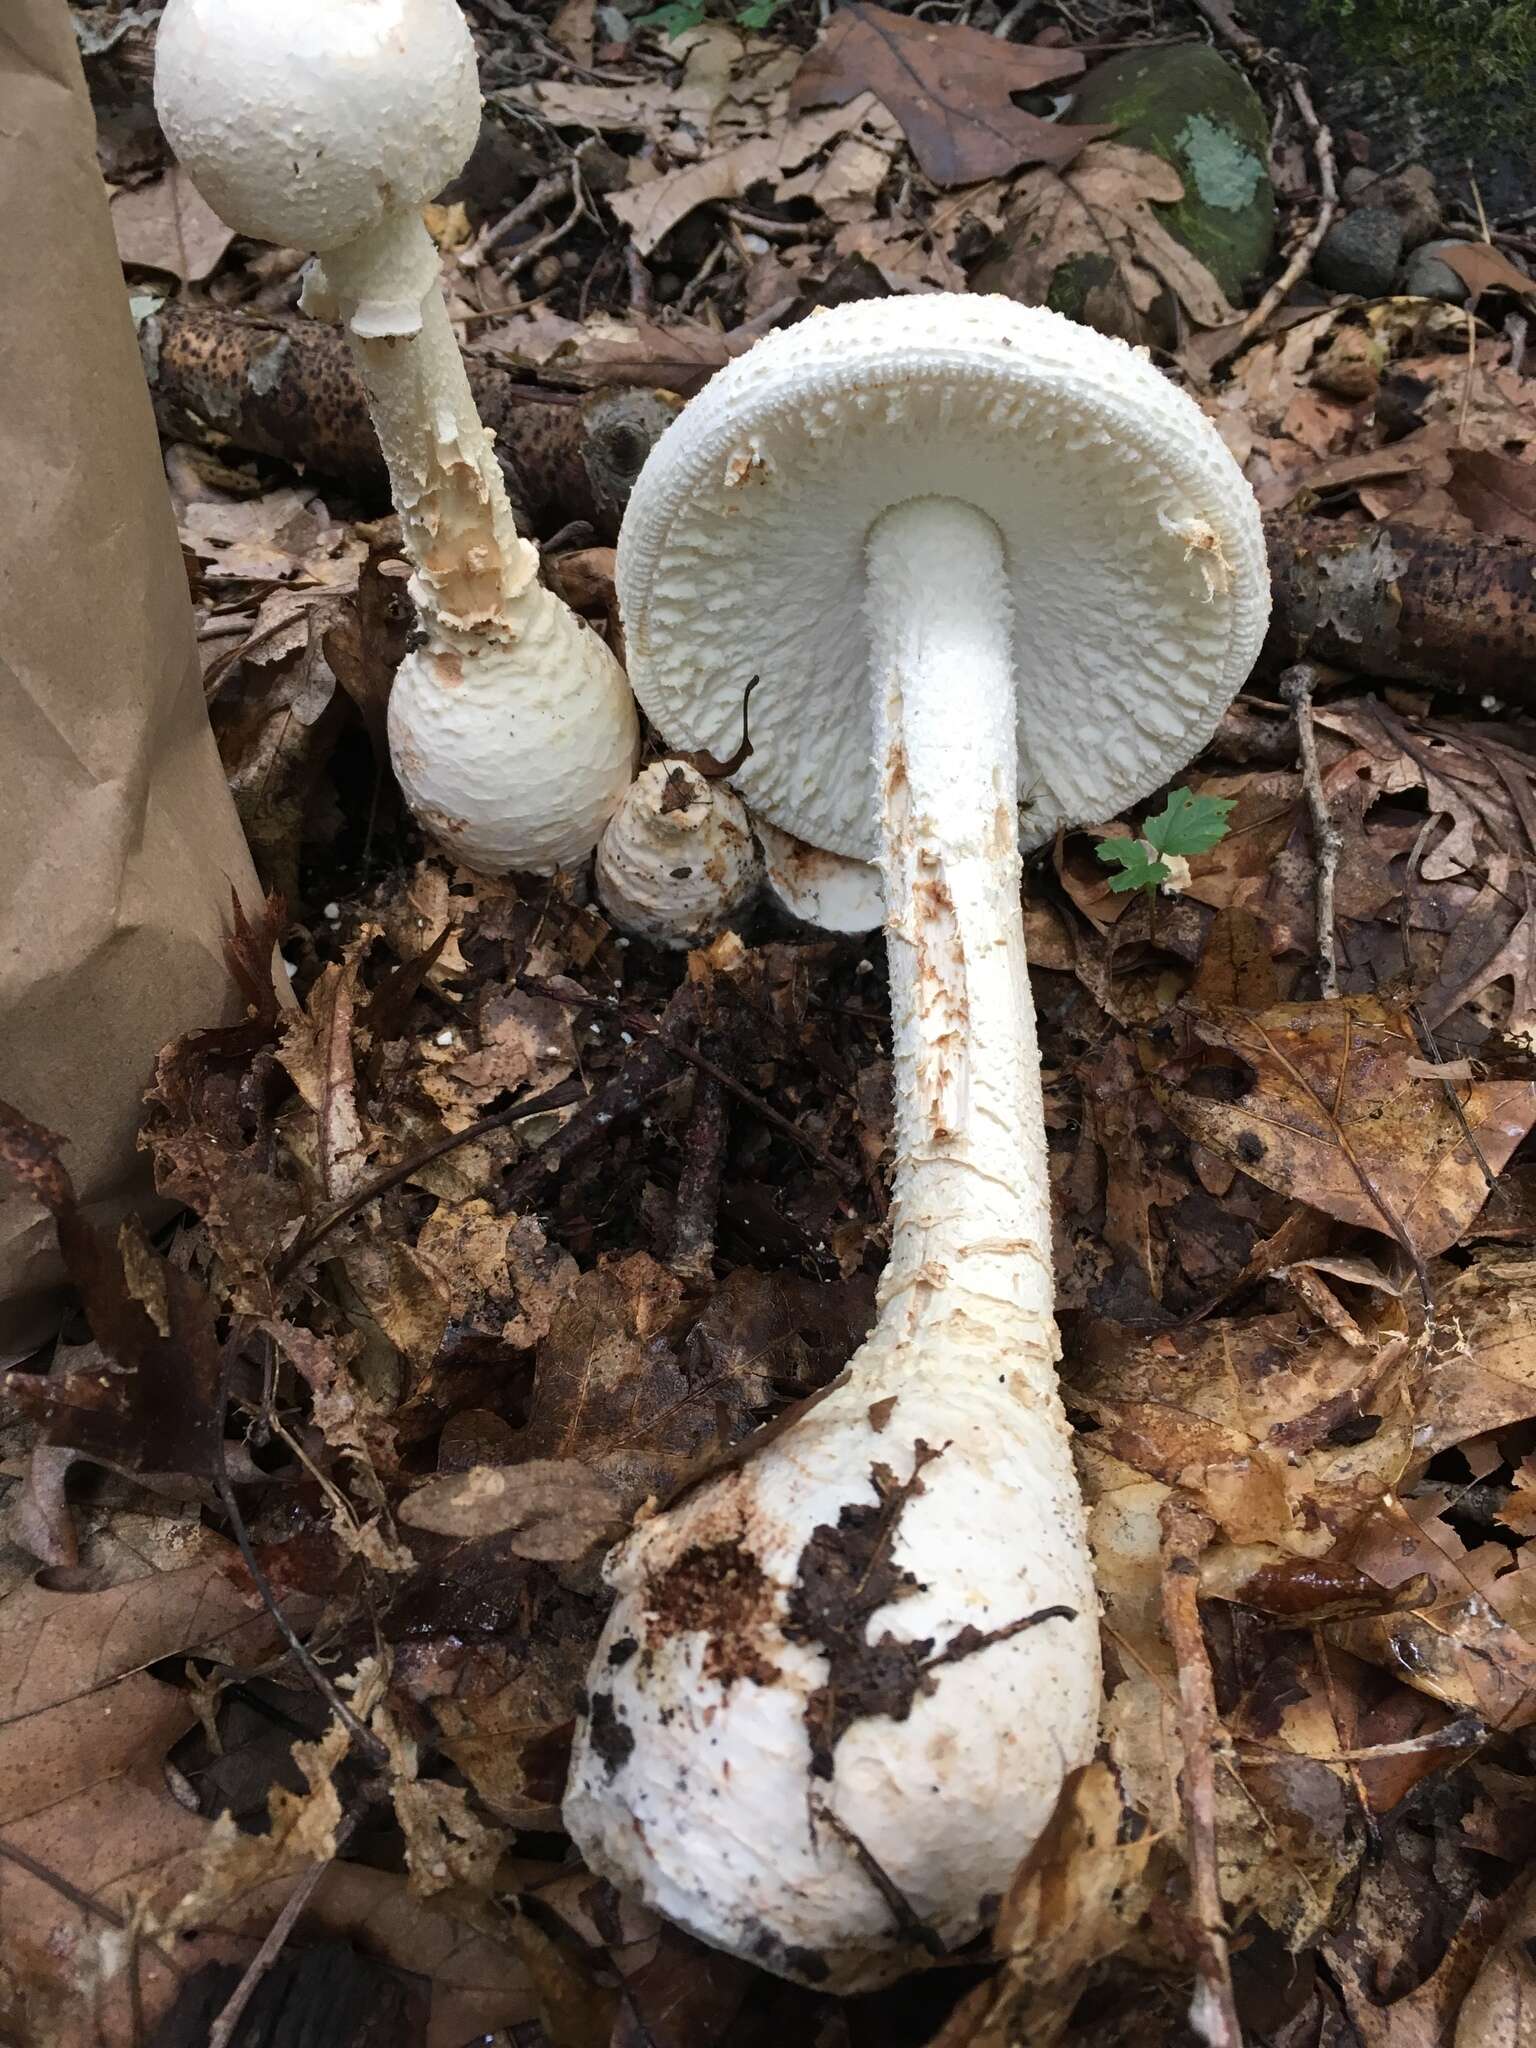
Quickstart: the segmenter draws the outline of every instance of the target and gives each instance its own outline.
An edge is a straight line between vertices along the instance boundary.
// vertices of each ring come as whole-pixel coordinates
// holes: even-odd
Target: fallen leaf
[[[203,281],[216,269],[235,234],[200,195],[188,174],[175,164],[153,183],[113,194],[110,211],[121,263],[166,272],[189,284]]]
[[[1210,1099],[1159,1080],[1153,1084],[1164,1110],[1185,1133],[1267,1186],[1351,1224],[1392,1235],[1420,1263],[1455,1243],[1489,1197],[1486,1172],[1498,1172],[1536,1121],[1536,1085],[1526,1081],[1441,1084],[1413,1078],[1408,1065],[1420,1052],[1411,1019],[1380,998],[1359,996],[1327,1002],[1278,1005],[1256,1015],[1225,1009],[1189,1012],[1193,1031],[1206,1044],[1236,1055],[1255,1072],[1251,1089],[1235,1102]]]
[[[965,26],[904,17],[863,0],[845,0],[797,73],[790,97],[791,112],[829,102],[840,104],[872,91],[900,124],[925,175],[941,187],[981,182],[1029,163],[1066,163],[1105,128],[1051,123],[1015,107],[1012,96],[1081,73],[1085,60],[1075,51],[1009,43]]]
[[[760,137],[610,196],[612,211],[630,228],[633,245],[642,256],[650,253],[680,220],[700,205],[719,200],[745,198],[753,185],[772,180],[781,159],[777,142]]]
[[[1477,532],[1500,538],[1536,543],[1536,465],[1483,449],[1455,448],[1450,451],[1451,479],[1448,488],[1453,503],[1466,515]]]
[[[1032,170],[1016,183],[1001,233],[1005,251],[978,274],[978,283],[1027,304],[1055,304],[1061,288],[1058,273],[1063,265],[1074,264],[1082,295],[1082,317],[1086,323],[1131,340],[1143,340],[1145,318],[1165,288],[1174,294],[1190,319],[1199,326],[1217,326],[1235,317],[1214,277],[1164,226],[1153,207],[1178,201],[1185,191],[1179,172],[1154,154],[1113,142],[1091,141],[1071,163]]]
[[[1443,242],[1436,246],[1435,255],[1457,274],[1467,286],[1474,302],[1488,289],[1505,290],[1524,297],[1536,297],[1536,280],[1521,270],[1497,249],[1483,242]]]
[[[401,1503],[398,1516],[404,1524],[444,1536],[462,1539],[509,1534],[508,1548],[516,1555],[547,1562],[573,1561],[619,1530],[619,1498],[608,1482],[575,1459],[533,1459],[524,1463],[499,1467],[476,1465],[465,1471],[427,1480]]]
[[[930,2048],[1052,2048],[1062,2038],[1091,1969],[1123,1947],[1150,1901],[1143,1889],[1155,1843],[1143,1817],[1127,1809],[1115,1772],[1098,1760],[1067,1776],[1049,1820],[1015,1875],[999,1910],[993,1945],[1004,1967],[961,2003]]]

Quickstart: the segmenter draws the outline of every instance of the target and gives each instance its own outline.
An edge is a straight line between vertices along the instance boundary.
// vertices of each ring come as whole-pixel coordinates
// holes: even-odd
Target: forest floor
[[[1278,602],[1265,660],[1182,785],[1231,807],[1182,887],[1116,890],[1096,845],[1157,812],[1060,833],[1025,869],[1026,927],[1045,1076],[1065,1389],[1095,1541],[1108,1677],[1103,1746],[1003,1901],[995,1936],[888,1993],[839,2002],[703,1948],[586,1874],[560,1829],[560,1786],[615,1534],[838,1374],[868,1327],[887,1237],[891,1075],[882,943],[807,935],[756,909],[737,934],[686,957],[623,938],[575,878],[488,881],[421,845],[390,785],[381,714],[407,631],[392,526],[355,397],[295,350],[271,404],[250,399],[251,351],[293,319],[303,257],[230,236],[171,165],[149,103],[153,8],[76,10],[199,621],[211,718],[270,902],[234,945],[248,1017],[165,1049],[145,1134],[178,1224],[113,1241],[82,1226],[45,1133],[0,1128],[0,1156],[56,1210],[85,1312],[6,1385],[0,1663],[10,1725],[0,1784],[0,2037],[55,2047],[219,2041],[547,2048],[1004,2047],[1524,2048],[1536,1985],[1536,724],[1536,360],[1528,350],[1536,175],[1514,142],[1421,123],[1399,148],[1314,24],[1275,51],[1217,0],[814,9],[636,22],[613,5],[469,0],[488,100],[481,149],[429,219],[478,390],[557,587],[615,636],[612,544],[626,489],[661,424],[735,352],[820,304],[935,287],[1043,298],[1059,266],[1092,258],[1098,320],[1143,342],[1213,417],[1264,509]],[[1262,274],[1231,292],[1166,234],[1167,164],[1102,136],[1062,161],[1058,93],[1124,50],[1201,43],[1250,80],[1265,108],[1279,232]],[[1309,269],[1322,229],[1365,206],[1457,243],[1460,301],[1325,287]],[[298,1007],[271,986],[276,943]]]

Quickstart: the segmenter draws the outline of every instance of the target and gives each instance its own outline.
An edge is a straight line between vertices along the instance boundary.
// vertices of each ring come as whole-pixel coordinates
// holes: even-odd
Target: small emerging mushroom
[[[637,1526],[606,1566],[618,1597],[592,1665],[564,1809],[590,1865],[712,1944],[840,1993],[872,1987],[973,1937],[1048,1819],[1067,1773],[1093,1753],[1099,1700],[1097,1602],[1057,1376],[1047,1151],[1021,910],[1018,790],[1031,789],[1033,829],[1122,814],[1199,749],[1263,641],[1269,593],[1259,511],[1212,424],[1140,354],[1052,314],[999,299],[935,296],[844,306],[765,339],[715,377],[655,448],[626,511],[618,582],[637,690],[651,720],[687,749],[728,746],[746,676],[762,672],[741,793],[784,830],[883,869],[895,1053],[896,1167],[891,1246],[875,1327],[841,1381],[759,1450]]]
[[[722,780],[707,778],[687,762],[668,759],[652,763],[634,780],[607,824],[597,850],[596,881],[599,898],[614,924],[623,932],[677,951],[698,946],[724,929],[753,896],[761,878],[761,866],[746,808]]]
[[[622,670],[600,637],[540,583],[537,549],[517,533],[491,437],[479,420],[439,284],[438,256],[419,211],[465,164],[478,136],[481,104],[472,40],[455,0],[169,0],[158,25],[155,92],[158,115],[171,145],[209,203],[238,232],[319,254],[322,274],[305,289],[307,309],[339,313],[364,381],[399,515],[422,634],[396,675],[388,712],[392,764],[410,807],[426,830],[472,868],[545,872],[586,858],[632,777],[639,738],[634,703]]]

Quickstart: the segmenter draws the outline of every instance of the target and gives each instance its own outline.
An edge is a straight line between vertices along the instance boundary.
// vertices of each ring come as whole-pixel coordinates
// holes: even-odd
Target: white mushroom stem
[[[891,1249],[881,1299],[898,1308],[914,1341],[954,1319],[995,1320],[1015,1357],[1054,1401],[1055,1331],[1046,1152],[1038,1057],[1021,916],[1011,606],[1000,534],[985,515],[955,500],[925,499],[897,506],[878,521],[869,538],[867,602],[883,812],[883,850],[895,1064],[897,1166]]]
[[[619,1597],[597,1654],[564,1810],[588,1861],[705,1939],[829,1990],[865,1990],[972,1936],[1050,1814],[1065,1774],[1092,1754],[1099,1687],[1096,1605],[1065,1417],[1055,1383],[1046,1147],[1020,906],[1011,617],[1000,534],[985,516],[956,501],[919,500],[887,512],[868,536],[867,578],[895,1035],[898,1151],[892,1241],[877,1324],[838,1388],[750,1459],[638,1528],[608,1565]]]
[[[602,639],[539,582],[537,552],[517,533],[491,437],[480,423],[441,292],[437,254],[418,211],[464,165],[479,132],[480,102],[473,43],[455,0],[167,0],[156,39],[156,104],[167,138],[208,199],[237,231],[321,254],[304,296],[307,310],[344,320],[389,471],[423,633],[396,675],[387,717],[392,761],[406,799],[422,826],[470,867],[547,872],[585,860],[633,774],[639,723],[624,673]]]
[[[523,611],[560,602],[538,584],[538,551],[518,534],[492,439],[479,417],[439,285],[438,254],[420,216],[394,214],[342,248],[325,254],[306,286],[305,305],[315,311],[329,300],[340,316],[366,387],[413,573],[411,591],[424,626],[450,645],[465,634],[512,640],[519,637]]]
[[[436,250],[418,214],[394,215],[322,259],[320,288],[334,298],[364,381],[400,520],[425,641],[402,662],[388,708],[391,753],[401,788],[424,827],[471,867],[547,871],[585,859],[630,782],[638,744],[637,719],[623,671],[598,635],[541,583],[537,549],[518,533],[491,435],[479,418],[441,292]]]

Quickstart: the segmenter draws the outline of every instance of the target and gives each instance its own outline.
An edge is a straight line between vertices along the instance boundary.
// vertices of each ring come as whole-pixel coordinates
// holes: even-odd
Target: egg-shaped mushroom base
[[[1097,1609],[1063,1415],[1036,1376],[1002,1372],[932,1387],[919,1356],[874,1342],[855,1359],[852,1377],[774,1443],[629,1539],[608,1566],[620,1595],[595,1659],[564,1811],[590,1865],[702,1938],[818,1988],[847,1993],[882,1985],[976,1935],[1050,1813],[1065,1774],[1093,1753],[1098,1693]]]

